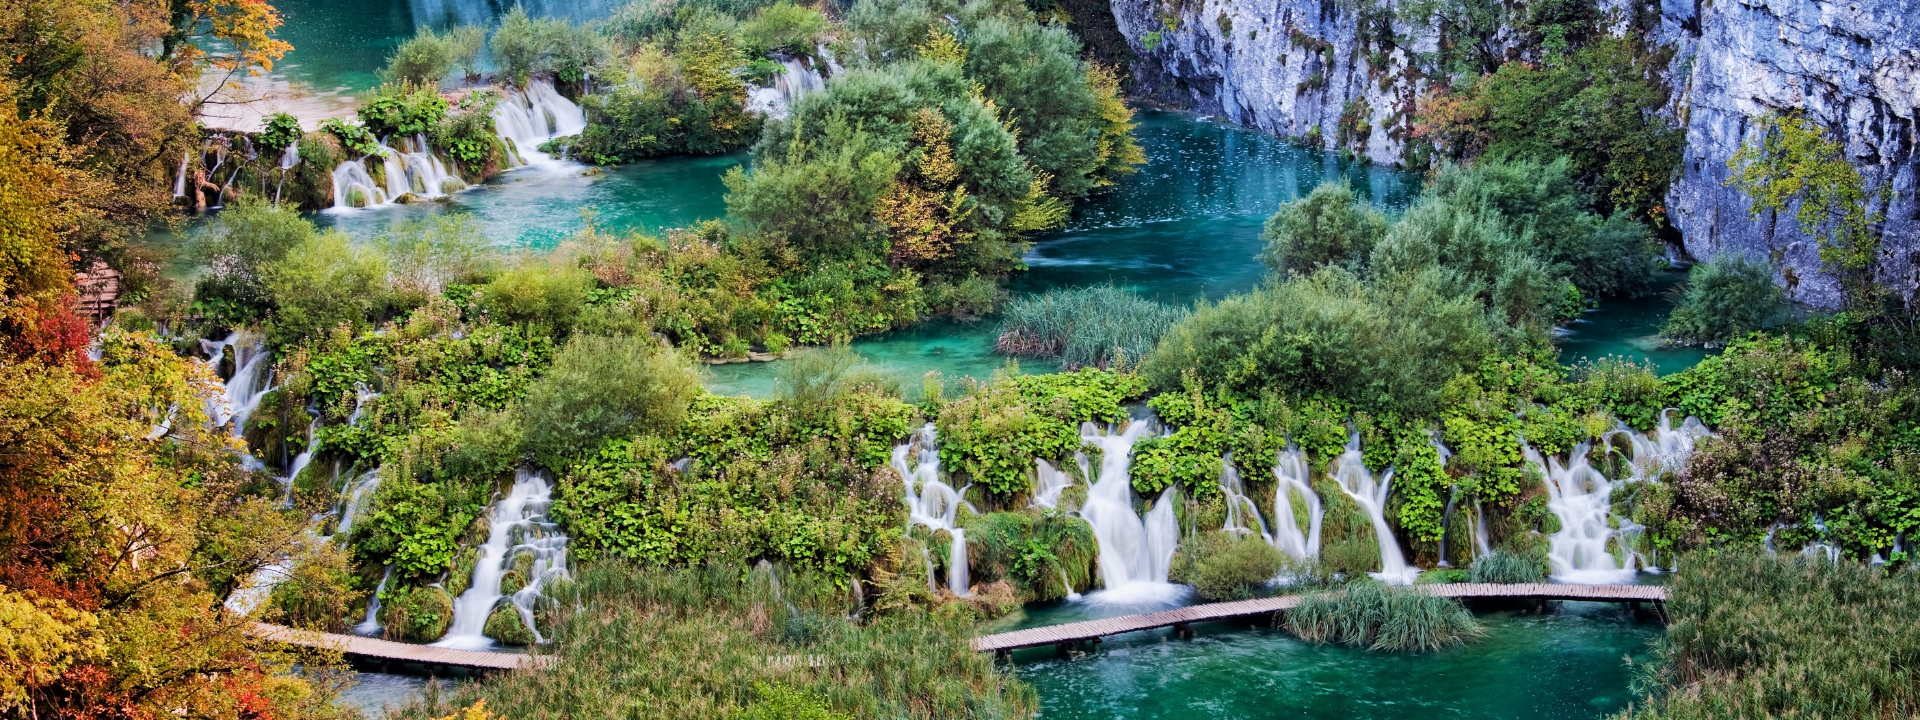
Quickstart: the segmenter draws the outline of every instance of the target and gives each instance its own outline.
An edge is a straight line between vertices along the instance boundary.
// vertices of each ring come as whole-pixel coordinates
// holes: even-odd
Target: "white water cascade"
[[[1382,571],[1369,574],[1390,585],[1409,585],[1418,578],[1419,569],[1409,566],[1384,516],[1384,509],[1391,487],[1393,469],[1387,468],[1377,482],[1365,466],[1361,449],[1359,432],[1355,430],[1350,433],[1350,438],[1342,455],[1334,461],[1335,479],[1343,491],[1363,507],[1370,518],[1379,547],[1382,565]]]
[[[559,94],[551,82],[546,80],[532,80],[524,90],[508,87],[503,101],[498,104],[493,114],[497,133],[507,143],[509,155],[515,164],[555,169],[564,165],[564,160],[539,151],[539,145],[555,138],[580,134],[587,124],[582,109]]]
[[[1549,493],[1548,508],[1560,521],[1561,529],[1551,535],[1550,568],[1556,581],[1575,584],[1629,583],[1635,573],[1630,555],[1624,565],[1606,546],[1615,533],[1610,525],[1612,482],[1589,464],[1587,457],[1590,445],[1583,442],[1575,447],[1564,466],[1557,457],[1543,458],[1532,446],[1522,443],[1523,455],[1543,475]]]
[[[1275,544],[1275,540],[1260,512],[1257,503],[1245,494],[1244,484],[1229,452],[1222,459],[1222,475],[1219,483],[1222,490],[1227,508],[1227,514],[1222,530],[1240,535],[1250,535],[1257,532],[1264,541],[1271,545]],[[1253,523],[1248,523],[1249,517]]]
[[[384,590],[391,576],[391,566],[387,566],[379,583],[369,600],[366,615],[363,621],[355,626],[352,630],[355,634],[366,636],[377,636],[381,634],[382,627],[378,619],[378,614],[381,606],[380,595]]]
[[[1179,533],[1173,507],[1175,489],[1167,488],[1144,517],[1134,513],[1130,471],[1131,451],[1135,443],[1150,432],[1150,421],[1131,420],[1118,432],[1103,432],[1091,423],[1082,424],[1082,441],[1102,450],[1100,470],[1080,514],[1092,527],[1097,543],[1097,561],[1105,589],[1087,596],[1087,601],[1110,605],[1173,605],[1186,597],[1187,588],[1166,582]]]
[[[531,603],[539,588],[549,577],[565,575],[565,537],[554,524],[546,520],[553,487],[542,472],[520,469],[507,495],[496,504],[490,518],[488,540],[482,545],[470,586],[454,601],[454,618],[448,633],[434,646],[476,650],[492,648],[494,641],[483,634],[485,624],[502,599],[501,582],[516,556],[529,552],[534,555],[534,563],[525,587],[509,600],[519,611],[524,622],[530,619]]]
[[[964,502],[956,490],[939,478],[938,431],[930,421],[913,435],[907,442],[893,449],[892,466],[903,480],[910,525],[921,525],[935,532],[946,530],[950,535],[947,589],[956,596],[967,597],[971,586],[964,530],[956,526],[958,509]],[[931,561],[928,557],[929,582],[932,583]]]
[[[353,486],[349,492],[334,533],[338,537],[348,536],[360,514],[379,486],[380,480],[379,470],[377,468],[362,476]]]
[[[207,415],[213,427],[217,428],[231,423],[230,432],[237,437],[243,430],[247,419],[271,388],[270,380],[264,376],[270,355],[258,341],[247,341],[238,331],[221,340],[212,342],[201,340],[201,347],[207,358],[207,362],[216,369],[227,351],[233,353],[235,370],[232,376],[224,382],[222,397],[208,399]]]
[[[1273,472],[1277,482],[1273,510],[1275,516],[1271,542],[1283,552],[1296,559],[1305,559],[1317,556],[1324,513],[1319,497],[1309,484],[1309,466],[1303,450],[1291,445],[1279,453]],[[1304,504],[1308,519],[1308,527],[1302,530],[1293,507],[1296,494]]]
[[[1048,509],[1057,509],[1062,493],[1073,484],[1073,478],[1067,473],[1056,468],[1045,459],[1036,460],[1036,491],[1030,502],[1030,506]]]
[[[782,120],[788,116],[795,102],[807,93],[825,90],[825,77],[809,63],[796,58],[782,58],[783,72],[773,77],[771,87],[753,87],[748,90],[747,112]]]
[[[335,210],[373,207],[386,204],[390,198],[384,188],[373,180],[364,163],[375,156],[360,159],[344,161],[332,171],[333,206]]]
[[[466,183],[449,170],[448,166],[432,153],[425,136],[421,134],[410,138],[406,137],[389,138],[381,144],[387,197],[397,200],[408,194],[427,199],[441,198],[467,188]]]

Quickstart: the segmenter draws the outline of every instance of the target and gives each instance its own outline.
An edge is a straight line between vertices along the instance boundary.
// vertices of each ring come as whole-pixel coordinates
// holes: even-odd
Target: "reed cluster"
[[[1666,606],[1672,620],[1666,639],[1642,674],[1653,686],[1641,706],[1619,716],[1639,720],[1690,720],[1694,718],[1887,718],[1920,716],[1920,571],[1891,572],[1859,564],[1799,556],[1781,557],[1756,552],[1683,557]]]
[[[727,718],[793,714],[796,707],[855,717],[918,718],[1031,718],[1037,706],[1033,690],[993,666],[990,656],[972,652],[970,618],[911,612],[861,619],[855,592],[821,577],[719,564],[672,570],[605,562],[588,568],[543,611],[556,631],[555,664],[549,669],[520,671],[463,687],[447,698],[457,708],[482,700],[499,716],[517,718]],[[401,718],[433,718],[446,710],[421,703],[400,712]]]
[[[1137,361],[1153,349],[1162,335],[1187,315],[1186,311],[1139,297],[1130,291],[1109,285],[1057,290],[1016,299],[1006,305],[995,350],[1006,355],[1061,359],[1069,369],[1084,367],[1109,367],[1117,360]]]
[[[1465,644],[1483,637],[1486,631],[1465,607],[1455,600],[1364,580],[1349,584],[1343,591],[1308,596],[1294,609],[1287,613],[1284,622],[1287,629],[1304,640],[1315,643],[1338,643],[1376,651],[1397,652],[1427,652]]]
[[[1512,584],[1544,582],[1547,576],[1546,570],[1539,561],[1526,555],[1499,550],[1475,558],[1468,569],[1469,581],[1475,583],[1491,583]]]

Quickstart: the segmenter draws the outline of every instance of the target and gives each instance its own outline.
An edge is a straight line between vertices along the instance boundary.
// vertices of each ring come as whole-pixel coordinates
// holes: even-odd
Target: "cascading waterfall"
[[[1091,423],[1082,424],[1082,440],[1101,449],[1100,471],[1079,514],[1091,525],[1097,542],[1097,561],[1106,590],[1088,596],[1087,600],[1119,605],[1170,604],[1185,598],[1187,588],[1166,582],[1178,539],[1178,528],[1173,509],[1175,490],[1170,487],[1158,498],[1144,518],[1134,513],[1130,471],[1131,451],[1135,443],[1150,432],[1150,421],[1131,420],[1118,432],[1103,432]]]
[[[1448,534],[1452,517],[1459,492],[1458,485],[1450,485],[1449,496],[1442,513],[1440,536],[1438,546],[1437,567],[1450,567],[1447,556],[1449,539]],[[1440,468],[1445,468],[1452,454],[1449,448],[1443,443],[1437,430],[1430,435],[1430,444],[1437,452]]]
[[[1388,468],[1377,482],[1364,463],[1358,430],[1350,431],[1350,438],[1344,453],[1335,460],[1335,479],[1343,491],[1361,505],[1369,516],[1378,542],[1382,565],[1382,571],[1370,574],[1383,582],[1393,585],[1411,584],[1419,575],[1419,570],[1408,565],[1398,543],[1384,517],[1384,509],[1391,487],[1393,469]]]
[[[542,472],[524,469],[517,471],[515,480],[506,497],[499,501],[491,514],[488,539],[481,547],[470,586],[454,601],[454,618],[448,633],[434,646],[464,649],[489,649],[495,642],[483,634],[485,624],[502,600],[501,581],[516,556],[529,552],[533,554],[534,564],[526,586],[510,600],[531,629],[531,602],[548,576],[565,576],[565,538],[556,525],[546,521],[553,487]]]
[[[382,632],[382,627],[378,619],[378,614],[381,606],[380,598],[391,576],[392,568],[387,566],[377,587],[369,600],[366,615],[363,621],[355,626],[352,631],[358,635],[367,636],[379,636]]]
[[[386,184],[389,197],[396,199],[408,194],[427,199],[441,198],[467,188],[466,183],[449,170],[448,166],[432,153],[425,136],[421,134],[412,137],[391,138],[381,144],[384,159]]]
[[[389,199],[385,189],[374,181],[364,163],[375,156],[360,159],[344,161],[332,171],[333,205],[334,210],[372,207],[386,204]]]
[[[1257,532],[1264,541],[1271,545],[1275,543],[1274,535],[1269,531],[1256,503],[1246,496],[1242,480],[1229,452],[1222,460],[1223,469],[1220,483],[1228,513],[1222,529],[1237,534],[1249,535]],[[1252,519],[1253,527],[1246,522],[1248,518]]]
[[[825,77],[815,68],[808,63],[796,58],[783,58],[781,62],[784,71],[773,77],[771,87],[750,87],[746,111],[777,119],[786,119],[794,104],[805,94],[825,90]]]
[[[1610,525],[1612,482],[1589,464],[1587,457],[1590,445],[1584,442],[1576,446],[1564,467],[1557,457],[1544,458],[1533,448],[1523,442],[1522,448],[1525,459],[1543,474],[1548,491],[1548,508],[1560,521],[1561,528],[1550,536],[1551,546],[1549,562],[1553,578],[1561,582],[1579,584],[1629,583],[1635,573],[1630,555],[1624,565],[1606,546],[1615,533]]]
[[[506,87],[504,100],[497,105],[493,114],[497,133],[507,144],[510,157],[515,164],[549,168],[565,166],[564,160],[538,150],[540,145],[557,137],[576,135],[584,130],[586,122],[582,109],[559,94],[551,82],[546,80],[532,80],[524,90]]]
[[[222,396],[218,398],[209,398],[207,412],[213,427],[225,426],[231,423],[230,432],[237,437],[243,430],[247,419],[272,386],[270,380],[262,377],[267,364],[268,354],[258,342],[244,342],[241,333],[236,332],[219,341],[201,341],[201,349],[207,356],[207,362],[216,369],[227,351],[233,353],[235,370],[232,376],[225,381]]]
[[[956,596],[967,597],[970,587],[970,577],[963,529],[956,527],[958,510],[963,502],[960,494],[939,478],[940,464],[937,445],[938,437],[936,426],[929,421],[906,442],[893,449],[892,466],[903,480],[910,525],[922,525],[932,531],[946,530],[950,536],[947,588]],[[932,582],[931,561],[928,557],[929,581]]]
[[[310,463],[314,454],[318,450],[319,438],[317,431],[320,420],[316,417],[310,421],[307,431],[307,444],[303,450],[290,461],[287,474],[284,479],[286,490],[285,502],[290,506],[292,502],[292,495],[293,485],[301,473]]]
[[[1273,509],[1275,517],[1271,543],[1278,549],[1296,559],[1305,559],[1317,556],[1324,512],[1320,499],[1309,483],[1309,466],[1302,450],[1290,444],[1286,449],[1280,452],[1273,473],[1277,481]],[[1296,493],[1304,504],[1308,519],[1308,527],[1303,532],[1293,508]]]
[[[1032,506],[1049,509],[1056,509],[1063,492],[1073,484],[1072,476],[1055,468],[1045,460],[1036,460],[1036,491],[1030,503]]]
[[[336,537],[345,537],[349,534],[366,503],[373,496],[379,485],[380,477],[378,468],[367,473],[358,480],[348,493],[348,498],[343,508],[334,533]]]
[[[1475,512],[1474,535],[1476,557],[1488,555],[1492,552],[1483,504],[1476,499],[1474,505]]]

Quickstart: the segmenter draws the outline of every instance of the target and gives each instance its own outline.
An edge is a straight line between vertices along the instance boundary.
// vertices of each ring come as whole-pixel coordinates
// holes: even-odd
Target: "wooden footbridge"
[[[1184,633],[1192,623],[1267,616],[1293,609],[1306,597],[1301,594],[1200,605],[1157,612],[1054,625],[978,637],[972,642],[975,651],[1005,654],[1016,649],[1053,645],[1066,646],[1107,636],[1171,626]],[[1665,587],[1634,585],[1575,585],[1538,583],[1534,584],[1452,584],[1416,585],[1409,589],[1437,596],[1463,599],[1488,598],[1531,600],[1574,600],[1603,602],[1664,603],[1667,596]]]
[[[460,668],[472,671],[505,671],[523,668],[544,669],[552,664],[552,657],[513,653],[452,649],[355,636],[308,631],[277,625],[254,623],[248,634],[265,640],[340,652],[351,658],[378,663],[416,663],[431,669]]]

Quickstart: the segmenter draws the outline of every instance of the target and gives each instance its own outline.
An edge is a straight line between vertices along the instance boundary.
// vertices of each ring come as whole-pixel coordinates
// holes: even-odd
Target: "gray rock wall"
[[[1885,209],[1886,283],[1910,297],[1920,283],[1920,204],[1916,204],[1916,113],[1920,108],[1920,0],[1661,0],[1659,29],[1652,41],[1676,49],[1668,74],[1675,96],[1666,112],[1685,128],[1688,145],[1682,173],[1669,193],[1669,216],[1695,258],[1729,251],[1784,260],[1797,280],[1794,298],[1826,307],[1838,301],[1836,283],[1819,272],[1816,242],[1800,233],[1791,217],[1752,219],[1745,196],[1725,184],[1731,154],[1754,136],[1753,119],[1769,112],[1798,108],[1841,135],[1851,157],[1874,188],[1891,187],[1892,199]],[[1285,136],[1305,139],[1318,127],[1322,146],[1355,150],[1377,164],[1401,161],[1410,114],[1425,85],[1406,74],[1406,50],[1369,57],[1351,4],[1327,0],[1208,0],[1188,6],[1169,26],[1168,6],[1152,0],[1110,0],[1116,23],[1140,58],[1134,63],[1136,87],[1151,99]],[[1394,32],[1414,38],[1413,51],[1430,52],[1435,44],[1431,30],[1395,24]],[[1603,0],[1602,7],[1624,18],[1627,0]],[[1352,119],[1363,108],[1369,132],[1354,132]],[[1157,30],[1158,43],[1148,50],[1147,37]],[[1344,113],[1349,113],[1348,133],[1340,133]]]

